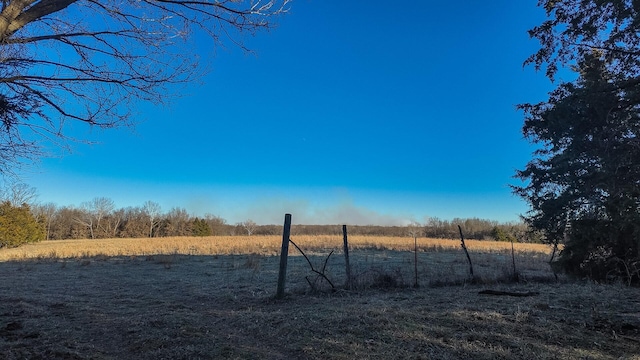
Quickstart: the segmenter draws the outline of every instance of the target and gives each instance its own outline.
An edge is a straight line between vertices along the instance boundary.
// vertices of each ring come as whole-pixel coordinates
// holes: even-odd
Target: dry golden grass
[[[0,359],[275,359],[563,359],[637,359],[640,340],[640,289],[620,286],[574,283],[468,284],[433,288],[429,286],[311,293],[294,291],[298,286],[307,286],[304,276],[313,276],[306,268],[306,273],[288,272],[288,296],[283,300],[274,300],[279,260],[277,256],[249,255],[190,256],[164,254],[144,256],[8,261],[0,263]],[[454,269],[466,270],[466,259],[459,250],[422,251],[425,273],[436,270],[444,275]],[[410,266],[411,252],[368,248],[352,252],[355,257],[368,257],[374,266],[390,263]],[[528,297],[491,296],[478,294],[488,286],[497,290],[539,293]],[[486,263],[496,268],[505,254],[493,252]],[[330,258],[329,270],[340,269],[339,256]],[[292,259],[291,266],[303,259],[298,256]],[[331,278],[340,281],[338,274],[330,273]],[[472,253],[479,261],[482,253]]]
[[[213,236],[211,237],[182,237],[125,239],[69,240],[46,241],[11,249],[0,249],[0,261],[6,261],[45,258],[61,259],[104,256],[141,256],[161,254],[198,255],[232,255],[249,254],[274,255],[279,254],[282,240],[282,236]],[[349,236],[350,249],[370,249],[400,251],[413,251],[414,243],[412,238],[359,236]],[[306,252],[310,253],[334,250],[340,252],[342,248],[342,236],[322,235],[320,236],[292,236],[291,239]],[[460,249],[460,240],[418,238],[418,251],[431,251]],[[470,252],[503,252],[511,250],[511,244],[502,242],[466,240],[466,244]],[[520,253],[525,252],[547,254],[551,251],[548,246],[540,244],[527,244],[515,243],[515,250]],[[291,248],[289,254],[296,255],[295,249]]]
[[[549,277],[548,246],[515,243],[520,283],[501,283],[512,271],[511,243],[467,241],[477,276],[488,282],[469,283],[468,263],[458,240],[419,239],[418,267],[420,287],[412,288],[415,265],[412,238],[350,236],[352,273],[357,284],[356,290],[344,290],[345,257],[328,253],[341,251],[341,236],[296,236],[292,238],[309,256],[318,269],[326,265],[326,275],[340,288],[333,292],[309,291],[315,277],[318,290],[328,287],[312,273],[303,256],[290,256],[285,300],[274,301],[281,240],[279,236],[242,237],[78,240],[44,242],[0,251],[0,359],[12,359],[374,359],[560,359],[637,359],[640,339],[640,315],[638,311],[640,289],[589,284],[529,281],[541,273]],[[514,292],[534,292],[539,295],[522,298],[478,294],[487,287]],[[290,247],[290,255],[300,254]]]

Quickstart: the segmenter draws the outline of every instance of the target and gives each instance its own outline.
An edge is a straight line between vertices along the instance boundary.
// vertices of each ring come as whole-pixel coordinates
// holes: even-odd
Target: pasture
[[[344,290],[344,260],[341,250],[341,237],[292,237],[318,269],[325,268],[325,274],[336,286],[335,290],[309,270],[308,262],[291,246],[285,300],[274,300],[278,271],[280,237],[242,237],[81,240],[46,242],[0,251],[0,358],[6,359],[384,359],[398,358],[415,359],[505,358],[538,359],[578,358],[591,359],[640,359],[640,289],[554,279],[547,264],[550,249],[539,245],[516,244],[515,261],[521,282],[507,283],[512,270],[511,244],[467,241],[478,280],[473,284],[468,281],[468,263],[456,240],[418,239],[418,288],[413,287],[415,273],[413,239],[350,237],[351,260],[355,289]],[[485,289],[538,294],[525,297],[483,295],[478,292]]]

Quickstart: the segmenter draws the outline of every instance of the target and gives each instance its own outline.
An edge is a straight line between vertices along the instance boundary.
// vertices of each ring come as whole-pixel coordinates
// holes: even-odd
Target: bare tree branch
[[[192,51],[193,36],[204,32],[214,43],[219,43],[221,35],[227,37],[244,49],[243,45],[235,40],[240,32],[252,33],[272,26],[274,17],[286,13],[290,0],[251,1],[247,0],[138,0],[9,0],[3,1],[0,13],[0,126],[0,173],[8,173],[14,164],[41,156],[43,145],[58,146],[72,140],[66,135],[65,120],[77,121],[102,128],[129,126],[136,103],[146,101],[158,104],[165,103],[180,90],[176,85],[187,83],[201,76],[203,71],[198,64],[198,58]]]

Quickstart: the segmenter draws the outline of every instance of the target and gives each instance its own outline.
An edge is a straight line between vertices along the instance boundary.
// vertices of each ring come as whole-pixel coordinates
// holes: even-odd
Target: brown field
[[[199,255],[233,255],[246,254],[275,255],[279,254],[283,236],[211,236],[209,237],[183,237],[85,240],[67,240],[45,241],[11,249],[0,249],[0,261],[29,259],[34,258],[72,258],[92,256],[118,256],[166,254]],[[414,238],[358,236],[349,236],[349,243],[351,249],[379,249],[405,251],[414,251]],[[291,236],[291,240],[295,242],[305,250],[314,252],[334,249],[338,251],[342,249],[343,240],[341,236],[331,236],[327,235],[311,236]],[[432,239],[418,238],[418,251],[460,249],[460,240]],[[466,240],[466,244],[470,251],[487,252],[511,251],[511,243],[488,241]],[[520,252],[549,253],[550,249],[547,245],[537,244],[515,243],[515,249]]]
[[[291,246],[286,299],[274,300],[281,237],[234,237],[90,240],[45,242],[14,249],[0,249],[0,358],[5,359],[462,359],[640,359],[640,289],[554,279],[548,265],[549,248],[536,245],[516,244],[516,266],[521,282],[506,283],[512,273],[511,244],[467,241],[477,278],[473,284],[468,281],[468,263],[456,240],[418,239],[418,288],[412,287],[415,277],[413,239],[350,237],[355,290],[344,290],[345,273],[340,237],[291,237],[309,256],[316,269],[325,267],[325,274],[336,286],[336,290],[312,273],[303,257]],[[480,289],[539,293],[528,297],[480,295]]]

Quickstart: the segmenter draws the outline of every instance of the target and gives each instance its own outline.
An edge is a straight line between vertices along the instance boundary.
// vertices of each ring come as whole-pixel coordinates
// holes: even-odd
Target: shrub
[[[0,248],[5,247],[16,247],[28,243],[40,241],[44,239],[45,233],[43,225],[38,222],[31,212],[28,205],[24,204],[19,207],[13,206],[9,201],[0,203]]]
[[[211,228],[205,219],[202,219],[196,218],[193,222],[192,226],[193,236],[200,236],[202,237],[207,236],[211,236],[212,234]]]
[[[492,229],[491,234],[491,235],[496,241],[509,242],[517,242],[517,241],[513,234],[509,233],[500,227],[496,226]]]
[[[616,226],[615,222],[604,220],[581,220],[572,222],[569,237],[562,252],[554,265],[572,275],[588,277],[597,281],[606,281],[623,280],[629,284],[640,282],[640,256],[639,252],[640,234],[640,224],[628,224],[624,227]]]

